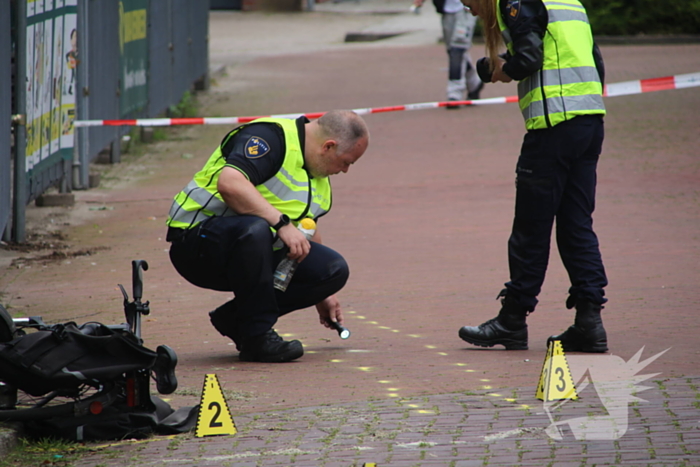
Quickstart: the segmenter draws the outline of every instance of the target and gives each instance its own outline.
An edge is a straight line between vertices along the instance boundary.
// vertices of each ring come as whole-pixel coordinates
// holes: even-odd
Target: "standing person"
[[[290,312],[315,305],[322,324],[331,329],[331,322],[343,323],[341,307],[335,294],[345,285],[349,274],[348,266],[340,254],[323,245],[318,230],[310,243],[296,226],[304,217],[317,220],[331,210],[332,198],[329,176],[347,171],[365,152],[369,141],[369,132],[362,118],[351,111],[333,110],[314,121],[301,117],[297,119],[263,118],[241,126],[228,133],[204,166],[175,198],[167,220],[171,262],[180,275],[194,285],[212,290],[233,292],[234,298],[210,313],[210,320],[217,331],[235,342],[242,361],[273,362],[291,361],[304,355],[302,344],[297,340],[285,341],[272,329],[279,317]],[[273,270],[285,255],[300,262],[287,291],[282,292],[273,287]],[[278,238],[286,248],[274,248]]]
[[[560,255],[571,282],[566,305],[568,309],[576,308],[575,323],[562,334],[550,337],[548,341],[561,340],[564,351],[607,352],[607,337],[601,317],[607,280],[592,222],[595,201],[596,169],[604,138],[603,119],[605,112],[602,96],[604,73],[602,58],[594,42],[584,7],[576,0],[461,0],[472,13],[481,17],[484,27],[488,57],[478,60],[477,67],[482,80],[492,82],[517,80],[520,107],[527,129],[516,168],[515,216],[508,245],[510,280],[500,295],[502,307],[497,317],[475,327],[464,326],[458,336],[472,344],[488,347],[500,344],[511,350],[528,349],[527,315],[534,311],[544,278],[549,258],[551,232],[556,218],[556,239]],[[499,45],[502,38],[508,51],[499,57]]]
[[[469,53],[476,24],[476,17],[466,12],[460,0],[433,0],[437,12],[441,14],[441,21],[444,41],[448,58],[447,101],[461,101],[466,99],[470,100],[479,99],[484,83],[479,79]],[[420,8],[425,0],[414,0],[414,7]],[[455,109],[460,105],[447,105],[447,109]]]

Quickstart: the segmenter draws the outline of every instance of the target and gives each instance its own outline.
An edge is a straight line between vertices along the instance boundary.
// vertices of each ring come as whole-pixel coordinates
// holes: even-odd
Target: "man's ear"
[[[334,140],[326,140],[323,145],[323,148],[324,152],[330,151],[334,149],[337,149],[337,142]]]

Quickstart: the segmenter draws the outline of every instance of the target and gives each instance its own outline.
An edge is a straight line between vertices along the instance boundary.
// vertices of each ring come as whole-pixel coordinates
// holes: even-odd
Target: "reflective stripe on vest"
[[[311,179],[304,167],[304,160],[295,120],[266,118],[256,120],[250,123],[268,122],[277,124],[284,130],[286,151],[282,166],[276,175],[256,188],[266,200],[282,213],[286,214],[297,223],[303,217],[318,218],[330,210],[332,198],[329,177]],[[226,165],[226,160],[222,153],[223,146],[239,131],[247,125],[243,125],[229,133],[221,145],[216,149],[203,168],[183,190],[176,195],[170,210],[167,226],[188,229],[213,216],[233,216],[237,214],[227,206],[217,188],[219,174]]]
[[[568,0],[548,1],[543,1],[548,13],[547,31],[543,40],[544,54],[543,66],[539,71],[522,80],[518,84],[519,105],[528,130],[547,128],[580,115],[605,114],[605,109],[602,97],[602,87],[593,56],[593,40],[585,9],[577,0]],[[498,7],[499,0],[495,0],[498,12],[497,16],[502,35],[510,52],[514,53],[511,37]]]

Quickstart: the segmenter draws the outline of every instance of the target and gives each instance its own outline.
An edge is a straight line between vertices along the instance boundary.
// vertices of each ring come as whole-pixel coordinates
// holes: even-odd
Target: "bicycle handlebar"
[[[143,289],[143,271],[148,271],[148,263],[144,260],[132,260],[132,273],[133,295],[134,301],[139,302],[142,297]]]

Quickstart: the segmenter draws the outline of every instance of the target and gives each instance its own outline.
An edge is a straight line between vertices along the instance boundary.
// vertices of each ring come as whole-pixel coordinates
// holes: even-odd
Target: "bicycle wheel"
[[[85,385],[69,393],[63,393],[59,390],[40,397],[34,397],[20,390],[16,390],[16,400],[13,408],[5,409],[0,408],[0,421],[19,421],[40,420],[60,416],[78,416],[101,413],[102,409],[114,403],[123,393],[123,388],[116,384],[112,384],[98,388]]]

